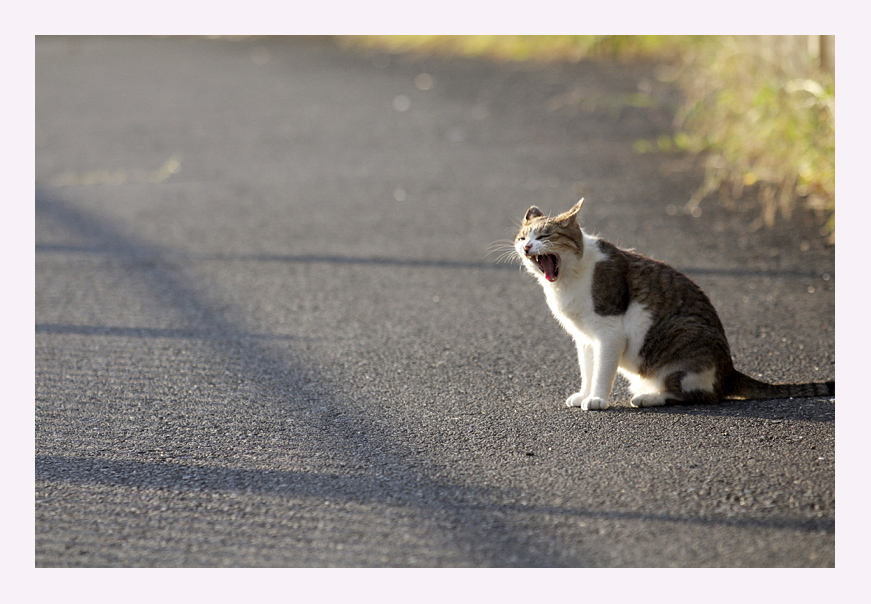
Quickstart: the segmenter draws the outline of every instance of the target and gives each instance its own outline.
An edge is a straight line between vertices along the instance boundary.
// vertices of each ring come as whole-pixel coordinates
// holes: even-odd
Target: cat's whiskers
[[[489,249],[486,255],[497,254],[499,255],[494,259],[496,263],[508,263],[521,262],[522,260],[518,255],[514,245],[514,239],[510,240],[499,240],[491,243],[488,247]]]

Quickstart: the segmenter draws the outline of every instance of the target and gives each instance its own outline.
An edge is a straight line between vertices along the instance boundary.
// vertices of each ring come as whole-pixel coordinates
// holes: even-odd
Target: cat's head
[[[526,213],[522,224],[514,242],[514,249],[528,270],[535,275],[552,283],[557,281],[566,269],[567,263],[573,263],[580,259],[583,254],[583,235],[578,222],[577,217],[584,200],[582,199],[568,211],[553,218],[545,215],[538,207],[532,205]]]

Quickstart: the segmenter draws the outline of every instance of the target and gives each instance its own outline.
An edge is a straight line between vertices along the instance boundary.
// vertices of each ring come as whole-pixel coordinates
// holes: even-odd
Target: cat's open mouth
[[[558,278],[560,267],[560,257],[555,254],[532,255],[530,258],[539,268],[549,282],[553,282]]]

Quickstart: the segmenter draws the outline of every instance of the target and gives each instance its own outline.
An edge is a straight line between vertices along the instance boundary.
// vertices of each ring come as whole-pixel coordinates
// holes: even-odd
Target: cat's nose
[[[530,242],[525,245],[523,249],[524,249],[524,251],[528,253],[531,249],[532,247],[532,243]]]

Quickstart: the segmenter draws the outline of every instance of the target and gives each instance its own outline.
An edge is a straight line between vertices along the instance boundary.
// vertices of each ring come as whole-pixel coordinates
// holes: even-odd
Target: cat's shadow
[[[627,404],[619,404],[611,407],[605,412],[612,413],[651,413],[671,415],[750,418],[775,421],[790,420],[835,423],[835,404],[832,398],[805,398],[803,399],[754,400],[740,401],[724,401],[719,403],[702,405],[682,405],[678,404],[640,409],[631,407]]]

